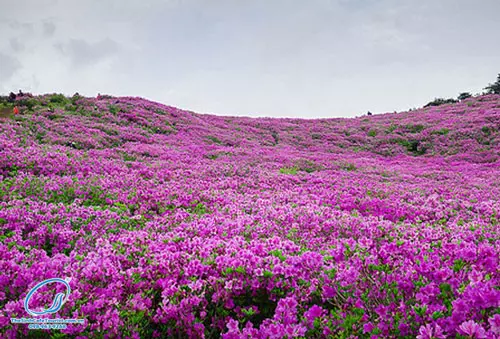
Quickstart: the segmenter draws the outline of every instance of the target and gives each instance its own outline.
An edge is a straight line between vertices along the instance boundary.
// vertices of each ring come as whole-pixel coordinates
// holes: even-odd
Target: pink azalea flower
[[[304,314],[305,319],[306,317],[307,323],[311,328],[313,326],[314,322],[315,319],[321,317],[324,311],[320,306],[314,305],[308,310]]]
[[[460,325],[459,328],[463,334],[470,336],[470,337],[479,339],[486,338],[486,333],[484,329],[478,324],[472,320],[465,322]]]
[[[496,334],[499,335],[500,335],[500,314],[496,314],[488,320],[491,327],[491,331]]]
[[[420,326],[419,333],[416,338],[419,339],[442,339],[446,338],[441,327],[437,324],[433,326],[430,324],[428,324],[424,326]]]

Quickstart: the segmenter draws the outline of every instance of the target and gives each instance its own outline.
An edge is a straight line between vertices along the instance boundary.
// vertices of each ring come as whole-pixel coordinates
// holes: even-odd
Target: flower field
[[[0,337],[11,338],[347,338],[500,338],[500,95],[485,95],[450,104],[411,111],[353,118],[315,119],[227,117],[195,113],[133,97],[21,96],[15,99],[21,113],[0,120]],[[85,319],[85,325],[70,325],[64,330],[29,330],[27,324],[13,324],[9,319],[29,316],[22,305],[29,290],[44,279],[70,277],[71,295],[56,317]],[[49,307],[55,295],[49,288],[31,302],[31,308]]]

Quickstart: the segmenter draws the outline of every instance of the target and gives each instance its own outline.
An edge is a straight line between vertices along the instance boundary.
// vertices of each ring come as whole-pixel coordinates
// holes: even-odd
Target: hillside
[[[71,277],[72,294],[57,316],[85,318],[86,325],[73,325],[61,331],[71,336],[149,337],[272,338],[293,337],[376,338],[405,337],[473,337],[475,331],[489,338],[500,334],[499,216],[500,204],[500,95],[479,96],[456,103],[412,111],[351,118],[317,120],[228,117],[194,113],[138,98],[101,96],[94,98],[56,95],[22,96],[15,99],[21,113],[0,119],[0,266],[4,273],[0,279],[1,335],[10,336],[28,335],[27,327],[11,324],[9,318],[26,316],[22,299],[37,282],[54,277]],[[36,300],[31,307],[51,304],[53,293]]]

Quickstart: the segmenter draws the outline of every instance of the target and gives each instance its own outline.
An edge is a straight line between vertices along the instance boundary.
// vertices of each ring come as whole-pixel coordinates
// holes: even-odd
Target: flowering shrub
[[[104,96],[94,97],[48,95],[17,99],[21,113],[0,125],[0,309],[0,333],[2,337],[39,337],[140,338],[186,337],[199,338],[397,338],[493,338],[500,334],[499,218],[500,208],[500,95],[486,95],[454,104],[424,108],[416,111],[348,119],[320,119],[314,120],[231,117],[197,114],[137,98]],[[64,330],[28,330],[26,325],[11,323],[10,318],[27,316],[22,303],[29,290],[40,281],[55,277],[70,277],[71,295],[56,317],[84,318],[85,325],[70,325]],[[50,305],[54,293],[43,293],[29,305],[33,308]]]

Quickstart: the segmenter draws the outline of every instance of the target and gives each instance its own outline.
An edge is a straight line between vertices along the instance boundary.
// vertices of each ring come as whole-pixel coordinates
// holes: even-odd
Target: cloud
[[[43,25],[43,32],[44,36],[48,37],[52,37],[53,36],[56,29],[56,27],[54,23],[50,22],[44,22]]]
[[[0,54],[0,82],[6,82],[11,79],[14,74],[21,68],[21,63],[15,58],[5,54],[1,53]]]
[[[114,41],[108,38],[94,43],[90,43],[82,39],[70,39],[69,43],[61,44],[56,44],[56,47],[65,55],[69,57],[73,66],[77,67],[93,65],[115,54],[120,50],[120,46]]]
[[[33,23],[27,22],[21,22],[17,20],[12,20],[11,22],[10,20],[9,26],[14,30],[24,32],[31,34],[34,32],[34,27]]]
[[[25,49],[25,45],[21,42],[20,42],[18,38],[11,38],[9,41],[11,47],[14,52],[20,52],[24,50]]]
[[[144,0],[139,2],[130,0],[26,0],[27,6],[4,6],[0,12],[0,52],[12,51],[9,63],[22,68],[1,85],[16,88],[33,88],[40,92],[80,93],[94,95],[98,92],[119,95],[141,96],[194,111],[227,114],[306,117],[351,116],[370,110],[374,113],[406,109],[423,105],[437,96],[452,97],[463,91],[477,92],[497,77],[500,45],[495,43],[500,26],[496,13],[500,12],[500,2],[496,0],[483,0],[480,5],[468,0],[423,0],[419,1],[383,0],[239,0]]]

